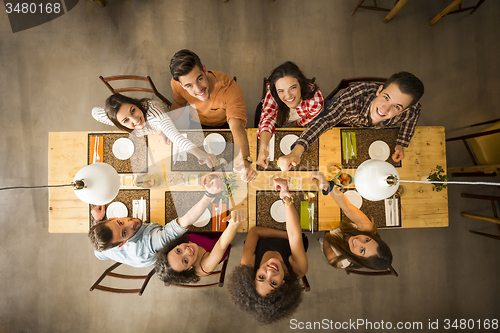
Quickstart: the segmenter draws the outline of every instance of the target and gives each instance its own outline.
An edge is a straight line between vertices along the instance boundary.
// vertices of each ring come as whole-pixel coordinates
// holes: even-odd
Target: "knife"
[[[218,223],[218,229],[216,230],[220,230],[221,223],[222,207],[222,197],[219,201],[219,208]]]
[[[314,212],[315,206],[313,201],[312,206],[312,210],[311,225],[312,225],[311,232],[313,235],[314,231]]]
[[[347,141],[347,134],[348,133],[344,132],[345,150],[346,159],[345,157],[346,163],[348,163],[349,159],[349,155]]]
[[[392,213],[393,224],[394,226],[398,224],[396,223],[399,222],[395,220],[397,217],[396,211],[397,207],[396,206],[395,195],[393,195],[392,198],[392,205],[393,215]]]
[[[355,159],[354,145],[353,144],[351,132],[349,132],[349,137],[351,148],[351,159],[353,156],[353,154]]]

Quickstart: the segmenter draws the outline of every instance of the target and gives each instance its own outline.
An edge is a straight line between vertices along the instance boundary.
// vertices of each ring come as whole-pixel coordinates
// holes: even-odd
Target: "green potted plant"
[[[447,174],[446,176],[445,171],[441,166],[437,165],[435,169],[431,170],[431,172],[427,178],[427,180],[431,181],[441,181],[443,182],[448,181]],[[437,184],[433,184],[433,191],[439,192],[440,191],[447,187],[447,184],[443,184],[439,183]]]

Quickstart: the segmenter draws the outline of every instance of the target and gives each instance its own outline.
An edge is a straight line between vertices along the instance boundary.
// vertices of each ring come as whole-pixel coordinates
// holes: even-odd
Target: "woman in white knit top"
[[[180,134],[167,114],[166,106],[159,102],[148,99],[137,100],[120,94],[113,94],[105,101],[105,108],[97,107],[93,108],[92,112],[92,116],[98,121],[108,125],[115,126],[120,129],[129,133],[133,133],[137,136],[141,136],[159,133],[159,136],[166,144],[168,139],[178,146],[180,150],[187,151],[194,155],[198,158],[200,164],[204,164],[213,168],[215,159],[213,155],[210,155],[199,148]]]

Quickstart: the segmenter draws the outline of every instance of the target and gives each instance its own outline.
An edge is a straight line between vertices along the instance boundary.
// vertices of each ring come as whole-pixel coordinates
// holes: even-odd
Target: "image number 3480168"
[[[79,0],[9,0],[4,0],[5,9],[10,22],[13,33],[19,32],[24,30],[29,29],[48,22],[61,16],[68,12],[78,4]]]

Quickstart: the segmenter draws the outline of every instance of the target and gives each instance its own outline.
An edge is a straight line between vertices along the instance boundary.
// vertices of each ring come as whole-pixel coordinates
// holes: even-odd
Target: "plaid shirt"
[[[324,105],[324,97],[319,87],[312,98],[306,100],[302,100],[296,108],[297,113],[300,118],[296,122],[298,126],[304,126],[311,122],[321,111]],[[266,97],[262,100],[263,105],[258,130],[259,138],[262,131],[267,131],[273,134],[275,129],[276,119],[278,112],[278,104],[274,99],[270,91],[270,87],[268,84],[267,89]],[[310,89],[314,90],[314,85],[310,84]]]
[[[292,145],[292,149],[297,144],[301,145],[307,150],[310,145],[318,139],[321,134],[338,124],[355,127],[371,127],[375,129],[399,125],[400,128],[396,144],[407,148],[414,133],[415,127],[419,117],[421,108],[421,104],[417,103],[404,112],[388,120],[372,125],[369,112],[369,107],[376,96],[376,92],[380,84],[365,82],[351,85],[346,89],[344,93],[325,110],[326,115],[318,117],[312,122],[308,126],[297,141]]]

